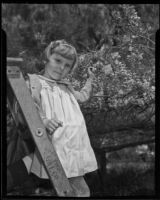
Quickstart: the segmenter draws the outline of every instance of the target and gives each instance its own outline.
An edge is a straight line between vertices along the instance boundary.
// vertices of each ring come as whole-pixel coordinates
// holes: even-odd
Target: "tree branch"
[[[147,144],[155,142],[155,139],[154,130],[147,130],[149,131],[133,129],[127,129],[129,130],[117,131],[110,133],[108,133],[104,135],[92,136],[90,137],[92,145],[95,150],[99,152],[103,151],[107,152],[116,151],[124,148],[138,146],[138,145]]]

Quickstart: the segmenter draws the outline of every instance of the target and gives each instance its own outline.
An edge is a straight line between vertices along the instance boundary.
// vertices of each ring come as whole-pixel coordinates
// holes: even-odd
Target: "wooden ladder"
[[[19,58],[7,58],[7,102],[13,117],[15,120],[15,115],[14,110],[12,107],[13,100],[15,97],[19,105],[22,113],[31,135],[38,150],[40,154],[43,164],[50,179],[57,196],[66,197],[75,197],[75,193],[71,186],[58,157],[54,147],[48,138],[45,128],[37,110],[34,104],[34,102],[28,89],[25,81],[21,72],[20,67],[22,65],[23,59]]]

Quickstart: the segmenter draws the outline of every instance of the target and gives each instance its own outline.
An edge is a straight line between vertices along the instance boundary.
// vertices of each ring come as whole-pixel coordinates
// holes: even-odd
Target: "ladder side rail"
[[[24,117],[33,139],[42,159],[43,163],[44,166],[48,174],[53,186],[55,189],[58,196],[74,196],[74,194],[73,190],[70,185],[63,168],[60,162],[57,154],[50,140],[49,139],[42,121],[36,108],[34,104],[34,102],[26,85],[25,81],[22,74],[19,69],[20,68],[15,67],[11,66],[13,67],[7,67],[7,79],[9,84],[10,89],[14,94],[18,102]],[[13,70],[13,75],[12,72],[12,68]],[[10,71],[9,73],[8,71],[9,69]]]

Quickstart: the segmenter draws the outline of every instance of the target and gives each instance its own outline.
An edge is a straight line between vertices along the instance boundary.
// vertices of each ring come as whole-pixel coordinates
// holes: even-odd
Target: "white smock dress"
[[[86,127],[85,121],[83,115],[81,111],[78,103],[74,95],[69,90],[66,85],[62,84],[55,83],[49,84],[42,76],[38,76],[42,87],[40,92],[41,100],[41,106],[43,113],[47,119],[57,119],[63,122],[63,126],[57,128],[51,137],[52,144],[54,145],[56,151],[67,177],[69,178],[73,177],[82,176],[87,173],[97,170],[97,162],[92,148],[90,142]],[[44,167],[43,166],[41,160],[37,151],[35,151],[30,171],[35,174],[41,178],[49,178]]]

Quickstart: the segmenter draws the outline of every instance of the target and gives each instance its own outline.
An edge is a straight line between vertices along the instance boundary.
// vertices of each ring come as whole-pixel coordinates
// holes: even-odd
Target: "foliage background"
[[[88,131],[90,135],[98,135],[126,129],[131,129],[140,128],[144,130],[154,129],[155,119],[155,35],[156,31],[159,27],[159,8],[158,4],[2,4],[2,28],[6,31],[7,37],[7,56],[14,57],[23,57],[24,64],[22,69],[24,73],[33,73],[39,71],[44,67],[43,62],[43,53],[44,49],[50,41],[60,39],[65,39],[76,47],[79,57],[79,65],[75,73],[67,78],[72,81],[75,89],[80,89],[84,84],[86,80],[88,67],[92,66],[96,76],[95,85],[93,91],[93,97],[86,103],[81,106],[83,112],[86,120]]]

